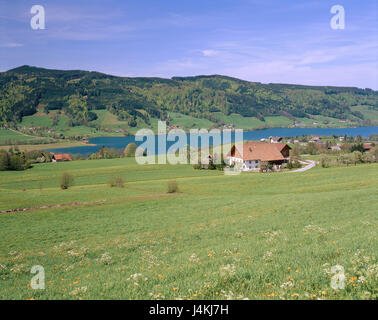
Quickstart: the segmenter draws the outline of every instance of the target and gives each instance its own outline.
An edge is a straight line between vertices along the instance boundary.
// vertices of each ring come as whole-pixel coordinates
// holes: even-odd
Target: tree
[[[96,114],[88,110],[87,100],[79,94],[74,94],[76,95],[71,95],[68,100],[68,112],[71,116],[73,125],[81,125],[85,124],[86,125],[91,121],[96,120],[97,116]]]
[[[321,156],[320,163],[322,168],[326,168],[329,167],[329,158],[325,155],[324,154]]]
[[[350,151],[352,153],[356,151],[358,151],[362,153],[364,152],[364,148],[362,143],[357,143],[359,144],[355,144],[351,146]]]
[[[62,190],[66,190],[70,187],[72,186],[74,180],[73,176],[69,173],[68,172],[64,172],[60,178],[60,187]]]
[[[168,191],[166,192],[171,193],[177,193],[179,190],[178,184],[176,180],[170,180],[172,181],[168,181]]]
[[[129,143],[126,147],[124,151],[124,156],[127,157],[135,157],[135,153],[137,148],[137,145],[134,143]]]
[[[4,171],[8,170],[9,166],[9,157],[7,152],[5,151],[1,151],[0,149],[0,171]]]

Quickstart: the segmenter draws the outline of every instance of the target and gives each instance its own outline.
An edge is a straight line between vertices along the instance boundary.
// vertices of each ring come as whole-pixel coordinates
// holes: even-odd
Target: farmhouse
[[[240,164],[243,171],[255,171],[259,170],[261,162],[266,162],[273,165],[276,168],[280,168],[282,164],[287,162],[289,159],[289,153],[291,148],[287,144],[275,143],[270,143],[250,141],[243,145],[242,155],[235,145],[233,146],[230,153],[229,162],[230,165]]]
[[[73,160],[70,154],[54,154],[52,157],[52,162],[56,162],[71,161]]]

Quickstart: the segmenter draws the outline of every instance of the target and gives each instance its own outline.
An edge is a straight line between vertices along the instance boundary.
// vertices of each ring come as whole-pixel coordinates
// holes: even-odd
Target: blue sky
[[[378,27],[377,0],[350,1],[334,0],[290,0],[285,1],[265,0],[99,0],[32,0],[0,0],[0,72],[25,64],[47,68],[93,70],[121,76],[150,76],[165,77],[207,74],[221,74],[264,83],[295,83],[299,84],[353,86],[378,89],[377,73],[378,67]],[[46,13],[46,30],[32,30],[30,26],[32,4],[44,5]],[[345,8],[345,30],[334,30],[330,27],[331,7],[338,4]]]

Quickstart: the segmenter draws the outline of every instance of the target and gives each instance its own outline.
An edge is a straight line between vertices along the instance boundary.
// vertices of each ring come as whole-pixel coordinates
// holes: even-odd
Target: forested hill
[[[169,120],[169,114],[173,112],[187,115],[197,118],[204,118],[216,123],[220,121],[216,114],[230,115],[238,114],[244,117],[255,117],[262,121],[268,116],[280,115],[291,119],[321,116],[365,122],[370,120],[355,107],[364,106],[375,113],[378,109],[378,91],[348,87],[311,86],[280,84],[261,84],[218,75],[189,77],[175,77],[171,79],[151,78],[136,78],[118,77],[95,72],[50,70],[27,66],[23,66],[0,74],[0,124],[21,122],[23,116],[32,115],[42,108],[47,113],[52,110],[61,110],[69,117],[71,126],[88,124],[96,119],[96,110],[106,109],[132,127],[137,125],[137,121],[141,119],[146,123],[153,119]]]

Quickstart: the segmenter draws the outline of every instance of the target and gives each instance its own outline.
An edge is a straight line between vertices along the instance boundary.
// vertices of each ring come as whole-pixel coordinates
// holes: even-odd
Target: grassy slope
[[[19,127],[46,127],[55,129],[57,132],[62,133],[66,136],[74,136],[78,135],[90,137],[101,136],[117,136],[122,134],[115,131],[121,129],[127,130],[128,134],[134,134],[140,129],[145,128],[152,129],[155,133],[157,130],[157,123],[158,119],[151,119],[151,124],[147,124],[139,118],[137,127],[132,128],[128,126],[127,122],[118,120],[117,117],[106,110],[95,110],[98,119],[93,122],[104,128],[100,130],[85,126],[70,127],[67,125],[68,117],[64,115],[59,115],[59,121],[57,126],[52,126],[52,120],[51,118],[55,111],[50,112],[49,116],[40,112],[32,116],[24,117]],[[265,117],[265,122],[253,117],[244,117],[238,114],[234,114],[227,116],[221,113],[214,113],[213,116],[226,124],[234,124],[236,128],[243,129],[252,129],[283,127],[289,127],[293,125],[293,120],[283,116],[269,116]],[[215,124],[207,119],[200,119],[177,113],[170,112],[171,119],[170,124],[179,126],[185,130],[193,128],[204,128],[208,129]],[[313,119],[303,118],[298,118],[297,121],[302,123],[307,127],[345,127],[346,123],[340,123],[338,119],[321,116],[314,116]],[[366,110],[361,107],[357,107],[353,110],[358,110],[362,112],[367,119],[375,119],[377,116],[374,111],[366,109]],[[4,132],[0,131],[0,139],[6,140],[7,139],[3,136]],[[328,125],[323,122],[328,120]],[[316,125],[312,124],[317,121]],[[110,130],[103,130],[105,128]]]
[[[27,136],[20,133],[5,129],[0,128],[0,142],[7,141],[7,140],[20,141],[31,140],[35,138],[33,137]]]
[[[369,119],[375,124],[377,124],[378,122],[378,111],[370,109],[369,108],[368,106],[357,106],[350,108],[354,111],[358,111],[362,113],[364,115],[365,119]]]
[[[376,164],[345,168],[315,169],[304,173],[262,174],[244,174],[232,177],[223,176],[220,172],[195,171],[189,166],[138,166],[130,159],[115,159],[38,165],[26,172],[0,172],[0,210],[11,208],[82,201],[108,200],[102,205],[94,204],[0,215],[0,277],[2,298],[70,299],[75,298],[152,298],[150,294],[171,299],[178,298],[223,299],[232,292],[234,297],[263,298],[293,298],[311,298],[315,295],[327,298],[364,298],[364,292],[374,293],[378,284],[368,277],[364,284],[348,281],[359,274],[352,259],[359,249],[363,254],[375,260],[377,251],[376,182],[378,177]],[[331,265],[340,264],[346,268],[348,282],[345,290],[335,291],[331,289],[329,276],[323,270],[326,263]],[[45,266],[47,290],[34,292],[27,285],[31,278],[30,269],[35,264]],[[76,186],[66,192],[57,189],[58,177],[63,171],[70,171],[76,178]],[[113,174],[123,175],[128,182],[125,189],[111,189],[105,184]],[[167,180],[176,177],[182,193],[165,197]],[[236,274],[220,277],[220,268],[229,264],[235,266]],[[126,279],[137,273],[144,275],[137,279],[138,286]],[[369,260],[363,266],[373,268],[374,260]],[[290,280],[292,287],[284,288],[279,287]],[[112,258],[107,263],[105,253]]]

